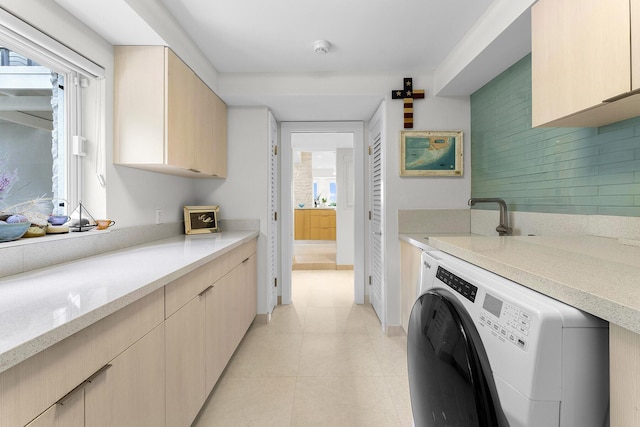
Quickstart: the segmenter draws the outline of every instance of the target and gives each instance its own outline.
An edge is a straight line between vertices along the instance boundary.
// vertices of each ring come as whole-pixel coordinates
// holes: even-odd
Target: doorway
[[[282,161],[281,166],[282,210],[281,235],[282,249],[281,265],[282,279],[281,296],[283,304],[291,304],[292,286],[291,273],[294,268],[294,257],[301,252],[296,252],[296,245],[300,244],[300,251],[313,252],[315,248],[301,246],[305,243],[320,245],[317,249],[331,255],[330,240],[323,242],[314,235],[309,239],[295,239],[295,216],[304,214],[303,210],[310,210],[315,216],[323,213],[317,209],[335,210],[336,234],[343,230],[350,238],[342,239],[338,237],[335,241],[335,265],[353,265],[354,286],[353,293],[354,302],[364,304],[364,220],[356,220],[364,217],[364,124],[360,122],[282,122],[281,127],[281,139]],[[336,175],[340,174],[339,168],[351,168],[351,171],[341,171],[353,176],[353,181],[342,190],[336,191],[335,203],[331,198],[331,177],[318,177],[315,194],[313,184],[301,200],[294,188],[294,163],[302,155],[297,153],[313,152],[314,151],[335,151],[336,163]],[[349,141],[348,146],[332,147],[313,145],[313,139],[322,139],[326,141],[328,136],[335,140]],[[351,212],[351,216],[341,215],[341,210]],[[349,260],[344,262],[342,256]],[[351,224],[340,224],[345,221]]]

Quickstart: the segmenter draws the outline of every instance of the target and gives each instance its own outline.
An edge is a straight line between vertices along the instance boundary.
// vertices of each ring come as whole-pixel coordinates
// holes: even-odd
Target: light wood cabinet
[[[168,285],[166,289],[166,299],[167,313],[172,312],[165,322],[167,333],[166,358],[166,425],[189,425],[194,420],[206,398],[215,385],[234,352],[256,315],[257,296],[256,281],[256,241],[253,240]],[[183,305],[186,298],[191,299]]]
[[[85,386],[85,418],[86,426],[97,427],[127,426],[146,427],[165,426],[165,415],[162,409],[165,405],[165,358],[163,353],[165,346],[165,331],[163,323],[110,362],[111,367]]]
[[[166,46],[116,46],[114,50],[115,84],[114,107],[114,163],[164,173],[197,178],[226,177],[227,114],[226,106],[202,80]]]
[[[294,232],[295,240],[336,240],[336,211],[333,209],[298,209],[294,211]]]
[[[539,0],[532,8],[532,126],[600,126],[640,115],[640,95],[632,92],[640,88],[638,64],[640,60],[639,18],[640,0]]]
[[[162,323],[164,319],[164,291],[160,289],[129,305],[0,374],[0,427],[23,426],[47,410],[57,401],[82,384],[89,378],[150,331]]]
[[[71,395],[66,400],[63,405],[55,404],[26,426],[28,427],[85,427],[84,396],[84,388]]]
[[[417,292],[420,286],[421,260],[422,253],[421,249],[405,241],[400,241],[401,257],[401,312],[402,326],[405,332],[408,333],[408,324],[411,311],[416,300]]]
[[[188,426],[193,421],[256,315],[257,288],[256,257],[257,239],[253,239],[189,273],[0,374],[0,427],[28,426],[32,427],[117,426]]]
[[[188,426],[195,418],[206,398],[204,373],[205,365],[205,295],[196,297],[165,321],[167,338],[166,353],[166,420],[167,426]]]
[[[640,411],[638,407],[638,401],[640,401],[640,335],[614,324],[610,324],[610,423],[611,427],[640,426]]]

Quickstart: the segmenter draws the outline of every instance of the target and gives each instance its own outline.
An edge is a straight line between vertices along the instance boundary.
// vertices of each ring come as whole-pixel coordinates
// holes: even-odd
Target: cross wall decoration
[[[403,89],[392,91],[392,99],[404,99],[404,128],[409,129],[413,128],[413,99],[425,99],[425,90],[413,90],[412,78],[404,78],[404,85]]]

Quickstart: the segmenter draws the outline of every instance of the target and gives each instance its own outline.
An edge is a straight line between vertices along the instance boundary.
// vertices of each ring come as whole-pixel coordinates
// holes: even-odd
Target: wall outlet
[[[158,224],[162,224],[163,222],[163,211],[160,209],[156,209],[155,214],[155,223]]]

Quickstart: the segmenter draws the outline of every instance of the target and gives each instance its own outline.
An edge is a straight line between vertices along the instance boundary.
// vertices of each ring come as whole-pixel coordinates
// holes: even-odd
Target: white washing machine
[[[421,290],[410,315],[408,334],[408,364],[411,401],[415,427],[453,426],[522,427],[600,427],[608,425],[609,381],[608,324],[602,320],[443,252],[435,251],[422,254]]]

